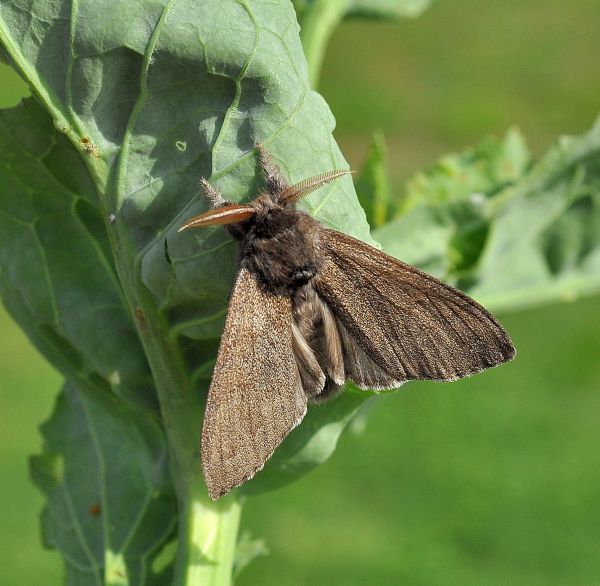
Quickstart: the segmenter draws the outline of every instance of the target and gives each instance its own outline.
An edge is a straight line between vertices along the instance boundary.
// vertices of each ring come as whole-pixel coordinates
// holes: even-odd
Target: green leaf
[[[42,353],[67,376],[96,386],[109,387],[122,398],[140,405],[152,406],[155,402],[150,372],[117,278],[109,243],[94,183],[80,155],[53,124],[36,100],[28,99],[13,109],[0,111],[0,169],[3,177],[0,192],[0,264],[2,275],[0,286],[4,304]]]
[[[417,174],[406,185],[406,196],[402,203],[402,209],[406,210],[423,202],[431,204],[468,199],[475,194],[481,194],[485,197],[491,197],[501,189],[512,184],[524,174],[531,162],[531,157],[522,135],[517,128],[509,130],[502,141],[490,136],[473,148],[468,149],[461,153],[444,156],[431,168]]]
[[[409,184],[413,186],[411,207],[402,216],[377,230],[373,235],[389,253],[459,286],[491,308],[507,311],[547,302],[571,299],[600,291],[600,120],[589,132],[578,137],[563,138],[529,172],[527,151],[522,146],[522,141],[509,133],[501,148],[489,160],[473,154],[482,152],[480,147],[449,158]],[[487,141],[482,145],[487,149],[491,143]]]
[[[103,583],[112,584],[164,585],[164,575],[156,576],[151,567],[158,552],[175,529],[175,502],[167,469],[167,455],[162,432],[153,417],[135,412],[109,394],[90,392],[67,384],[59,397],[52,418],[43,425],[44,453],[31,459],[32,477],[48,499],[42,518],[45,544],[60,551],[66,563],[66,583],[81,586]]]
[[[471,291],[474,295],[503,310],[560,300],[571,300],[600,291],[600,118],[589,132],[578,137],[565,137],[519,182],[498,196],[497,210],[493,211],[495,220],[478,267]]]
[[[361,205],[365,211],[369,223],[373,228],[382,225],[388,220],[391,209],[391,194],[390,183],[387,168],[387,150],[384,138],[382,133],[375,133],[368,151],[367,156],[356,182],[356,189]]]

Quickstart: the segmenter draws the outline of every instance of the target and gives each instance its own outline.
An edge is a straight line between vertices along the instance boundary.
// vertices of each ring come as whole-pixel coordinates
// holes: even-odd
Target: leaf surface
[[[570,299],[600,291],[600,122],[588,132],[578,137],[564,137],[530,170],[526,149],[510,132],[503,144],[485,142],[482,146],[458,156],[448,157],[427,173],[420,175],[409,183],[408,210],[395,220],[375,231],[374,236],[389,253],[460,287],[492,309],[508,311],[542,303]],[[493,156],[482,158],[481,153],[486,151]]]
[[[151,566],[160,548],[173,532],[175,525],[175,501],[166,464],[167,458],[166,448],[161,429],[150,415],[135,412],[108,394],[92,393],[67,383],[59,397],[52,418],[41,427],[45,445],[42,455],[31,458],[32,478],[46,495],[47,503],[42,519],[44,543],[60,551],[66,563],[66,583],[80,586],[102,584],[160,585],[166,576],[154,574]]]
[[[15,108],[0,112],[0,167],[2,171],[2,186],[0,190],[0,258],[2,299],[7,308],[36,345],[66,376],[109,387],[126,400],[150,407],[154,402],[152,383],[146,360],[119,284],[94,184],[81,158],[66,139],[51,123],[50,119],[35,100],[27,99]]]

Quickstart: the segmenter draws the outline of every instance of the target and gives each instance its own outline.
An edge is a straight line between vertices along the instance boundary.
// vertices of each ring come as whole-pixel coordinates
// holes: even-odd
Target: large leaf
[[[334,119],[322,98],[310,89],[295,13],[287,0],[269,2],[226,0],[149,0],[139,3],[111,0],[78,3],[17,0],[0,5],[0,39],[11,62],[32,87],[40,105],[32,100],[5,114],[0,121],[3,161],[0,188],[0,215],[3,294],[9,309],[44,354],[71,379],[114,391],[132,404],[154,396],[146,360],[150,363],[164,415],[170,419],[167,429],[176,465],[188,465],[200,479],[197,456],[202,402],[220,336],[236,262],[235,245],[222,229],[176,233],[183,220],[207,207],[198,192],[198,178],[205,176],[231,200],[253,197],[261,185],[253,143],[262,142],[292,181],[347,165],[333,139]],[[348,177],[311,194],[301,205],[327,225],[369,241],[369,228]],[[335,431],[321,436],[318,445],[292,475],[278,464],[266,473],[273,479],[253,489],[260,490],[291,479],[327,458],[343,428],[338,408],[324,408],[296,431],[292,441],[306,444],[331,422]],[[119,508],[119,490],[111,492],[112,508]],[[106,449],[107,467],[120,465]],[[131,332],[135,321],[140,339]],[[76,409],[72,401],[64,409]]]
[[[112,1],[81,4],[77,13],[69,13],[67,3],[18,2],[2,6],[3,40],[13,59],[41,97],[60,128],[77,144],[93,145],[93,155],[88,162],[98,175],[101,201],[130,235],[138,273],[166,310],[186,319],[202,316],[204,333],[220,334],[220,319],[210,323],[210,311],[224,306],[234,264],[234,249],[222,231],[177,235],[176,230],[184,218],[207,206],[198,196],[198,177],[207,176],[232,199],[252,196],[257,184],[253,142],[260,141],[275,154],[293,180],[345,164],[331,136],[334,121],[322,99],[308,88],[306,70],[294,14],[287,2],[230,2],[146,2],[141,11],[136,4]],[[322,190],[306,201],[305,206],[326,223],[368,239],[367,227],[348,178]],[[165,255],[166,239],[172,265]],[[56,56],[67,53],[66,63]]]
[[[151,416],[136,413],[106,393],[91,393],[66,385],[58,400],[53,416],[42,428],[45,444],[44,454],[32,458],[32,476],[48,498],[42,521],[44,542],[62,553],[66,563],[66,583],[81,586],[104,583],[164,586],[166,575],[153,573],[152,565],[160,548],[175,529],[175,505],[166,464],[167,454],[161,430]]]
[[[528,172],[526,149],[509,134],[501,149],[486,149],[497,154],[487,159],[472,154],[482,152],[481,147],[458,157],[447,158],[426,174],[422,174],[408,185],[420,187],[408,195],[412,207],[397,219],[376,231],[374,235],[389,253],[458,285],[490,308],[510,310],[541,303],[574,298],[600,290],[600,119],[589,132],[578,137],[563,138]],[[446,173],[448,169],[462,181],[451,180]]]
[[[48,503],[43,516],[45,544],[60,550],[66,562],[68,584],[98,584],[103,574],[123,573],[114,583],[145,584],[150,579],[149,564],[168,538],[176,520],[166,462],[166,441],[148,411],[156,405],[154,388],[145,357],[118,283],[94,184],[80,156],[36,102],[29,99],[16,108],[0,113],[0,165],[4,174],[0,191],[0,256],[2,296],[6,306],[41,351],[73,382],[64,389],[51,422],[45,426],[45,454],[33,460],[33,477],[47,495]],[[98,504],[99,515],[88,512]],[[87,389],[80,396],[75,389]]]

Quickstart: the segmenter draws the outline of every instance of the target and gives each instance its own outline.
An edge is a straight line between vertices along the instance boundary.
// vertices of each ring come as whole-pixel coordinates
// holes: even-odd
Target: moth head
[[[269,209],[274,207],[287,208],[293,208],[298,200],[306,196],[324,185],[353,172],[346,170],[332,170],[318,175],[289,186],[277,182],[277,188],[268,185],[267,190],[248,204],[238,204],[225,200],[219,192],[203,178],[200,183],[205,195],[212,205],[214,209],[189,219],[177,230],[180,232],[189,228],[198,228],[219,225],[227,225],[246,222],[257,214],[268,213]]]

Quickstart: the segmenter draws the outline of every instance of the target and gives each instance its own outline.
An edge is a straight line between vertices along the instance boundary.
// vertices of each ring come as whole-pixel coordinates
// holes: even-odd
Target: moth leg
[[[201,178],[200,182],[200,186],[202,190],[205,197],[206,197],[213,208],[218,208],[231,203],[227,200],[224,199],[220,192],[213,187],[205,178]]]
[[[260,165],[264,172],[267,192],[273,195],[277,196],[287,189],[289,185],[278,166],[275,164],[271,155],[260,143],[256,143],[256,147],[258,151]]]

